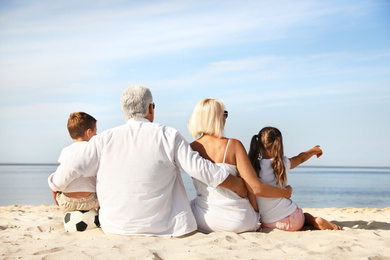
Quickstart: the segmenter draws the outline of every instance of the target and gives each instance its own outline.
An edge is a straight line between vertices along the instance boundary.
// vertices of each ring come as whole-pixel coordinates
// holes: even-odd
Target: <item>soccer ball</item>
[[[74,232],[78,231],[81,232],[86,230],[95,228],[100,227],[99,219],[98,218],[98,214],[96,210],[92,209],[93,210],[88,210],[72,211],[66,212],[65,216],[63,221],[65,230],[69,232]]]

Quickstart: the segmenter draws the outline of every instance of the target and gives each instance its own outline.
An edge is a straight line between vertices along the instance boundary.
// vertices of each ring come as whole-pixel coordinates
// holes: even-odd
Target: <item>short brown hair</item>
[[[95,118],[88,114],[83,112],[76,112],[71,114],[68,120],[67,127],[70,135],[72,139],[76,139],[84,137],[85,131],[89,129],[93,130],[95,129],[97,120]]]

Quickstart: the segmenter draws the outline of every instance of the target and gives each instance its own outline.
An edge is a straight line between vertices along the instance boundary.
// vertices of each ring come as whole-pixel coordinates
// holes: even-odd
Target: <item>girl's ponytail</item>
[[[272,168],[273,166],[275,176],[280,186],[283,187],[287,182],[287,176],[283,160],[284,158],[284,153],[283,149],[282,136],[277,134],[274,141],[271,149],[271,153],[274,159],[272,162]]]
[[[258,177],[259,177],[260,167],[259,156],[260,140],[258,140],[258,135],[254,135],[251,140],[250,144],[250,148],[248,154],[249,159]]]
[[[281,132],[277,128],[273,127],[264,127],[259,134],[259,141],[262,149],[263,149],[270,153],[270,155],[273,159],[271,165],[274,171],[275,176],[278,184],[283,187],[287,182],[287,176],[284,164],[284,156],[282,136]]]

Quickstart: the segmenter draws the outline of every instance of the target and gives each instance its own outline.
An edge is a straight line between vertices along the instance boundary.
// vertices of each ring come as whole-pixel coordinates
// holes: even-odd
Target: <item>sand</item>
[[[98,228],[76,233],[69,233],[65,231],[62,222],[63,214],[56,205],[28,206],[0,206],[0,259],[65,259],[69,260],[92,259],[259,259],[390,259],[390,208],[383,209],[363,208],[348,208],[302,209],[316,216],[321,216],[343,227],[341,231],[311,231],[287,232],[276,230],[266,230],[254,233],[250,232],[238,234],[227,232],[217,232],[209,234],[197,233],[183,238],[107,235]]]

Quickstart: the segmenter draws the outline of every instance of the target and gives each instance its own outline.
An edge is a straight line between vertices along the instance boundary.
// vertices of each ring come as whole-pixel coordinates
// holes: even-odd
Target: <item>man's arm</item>
[[[247,190],[245,185],[242,179],[238,177],[233,176],[228,173],[222,168],[208,160],[207,160],[200,156],[198,152],[193,151],[188,142],[178,133],[175,140],[176,149],[175,154],[175,161],[176,165],[192,177],[212,187],[220,186],[236,192],[239,196],[243,197],[247,197]]]
[[[96,144],[91,141],[89,141],[87,145],[82,149],[73,155],[69,157],[63,162],[59,165],[56,171],[50,176],[48,180],[49,186],[53,191],[61,191],[65,190],[68,185],[74,180],[82,176],[85,177],[91,177],[96,176],[97,171],[99,163],[98,162],[98,151],[96,147]]]
[[[235,192],[241,197],[243,198],[247,197],[248,193],[248,191],[244,182],[240,177],[237,177],[229,174],[229,175],[222,183],[217,186],[221,187],[226,188]]]
[[[57,200],[56,197],[58,192],[51,190],[52,194],[54,200],[56,205],[59,205]]]

